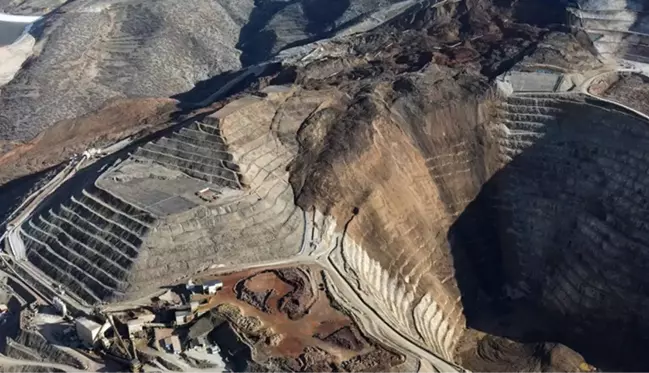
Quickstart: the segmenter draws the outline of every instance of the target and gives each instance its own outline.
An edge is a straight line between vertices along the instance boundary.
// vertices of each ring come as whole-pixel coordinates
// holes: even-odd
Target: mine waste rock
[[[215,265],[238,266],[288,261],[327,252],[326,264],[360,293],[364,303],[401,336],[446,361],[477,371],[523,371],[646,370],[649,324],[645,306],[649,303],[647,212],[648,123],[646,107],[615,101],[632,95],[629,86],[647,97],[642,78],[616,77],[618,85],[598,97],[582,87],[587,72],[604,70],[611,59],[643,63],[643,4],[630,1],[466,1],[414,1],[400,13],[368,31],[341,33],[345,22],[391,2],[348,1],[341,9],[315,1],[254,3],[245,1],[121,2],[109,6],[89,1],[73,1],[43,19],[42,30],[46,42],[76,51],[80,59],[72,59],[59,48],[45,48],[2,92],[3,140],[25,140],[56,121],[94,110],[108,97],[175,95],[222,71],[253,66],[263,72],[251,75],[229,96],[82,169],[47,198],[18,229],[27,251],[22,273],[60,285],[80,308],[137,299]],[[202,85],[218,92],[222,80]],[[360,361],[346,364],[350,371],[366,365]],[[246,360],[255,354],[236,344]],[[318,350],[306,356],[317,367]],[[259,303],[258,295],[249,293],[244,298]],[[276,57],[270,66],[254,64]],[[196,29],[190,25],[195,21],[209,26]]]

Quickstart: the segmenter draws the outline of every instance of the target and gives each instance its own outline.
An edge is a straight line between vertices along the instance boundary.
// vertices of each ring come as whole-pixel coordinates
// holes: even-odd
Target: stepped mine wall
[[[181,130],[175,137],[186,145],[192,140],[194,147],[190,151],[197,152],[207,146],[219,146],[220,150],[199,159],[205,164],[211,160],[218,162],[218,157],[223,157],[223,162],[238,173],[237,183],[229,182],[219,189],[223,195],[216,201],[165,217],[146,241],[141,256],[129,280],[129,293],[143,292],[169,280],[170,276],[181,278],[215,263],[231,264],[255,263],[289,257],[299,252],[304,240],[306,219],[303,211],[295,205],[293,191],[289,184],[286,168],[296,153],[295,133],[303,120],[332,96],[329,91],[315,92],[299,91],[286,87],[273,87],[256,96],[245,96],[233,101],[217,112],[192,126],[189,132]],[[196,133],[210,128],[209,141],[198,139]],[[168,145],[164,145],[167,152],[175,151]],[[166,144],[176,141],[173,137]],[[189,138],[190,131],[194,138]]]
[[[644,310],[649,298],[647,279],[643,274],[649,262],[645,219],[648,208],[646,183],[648,123],[640,117],[610,105],[575,94],[562,96],[522,96],[509,98],[503,108],[498,142],[504,156],[512,159],[485,184],[477,198],[458,218],[450,230],[449,237],[455,258],[466,258],[456,265],[467,317],[478,321],[485,308],[476,301],[483,294],[513,312],[521,307],[532,309],[525,320],[508,327],[474,321],[485,332],[515,337],[558,340],[573,347],[595,362],[606,351],[607,363],[633,370],[640,369],[649,323]]]
[[[649,18],[647,14],[649,7],[645,2],[630,0],[582,0],[576,2],[578,6],[569,8],[571,22],[583,28],[591,33],[595,45],[600,52],[606,56],[611,56],[643,63],[649,63]]]
[[[21,328],[16,338],[16,342],[31,349],[41,357],[43,361],[46,361],[59,364],[68,365],[77,369],[85,370],[87,367],[83,362],[62,350],[57,348],[51,344],[41,335],[35,332],[25,330]]]
[[[7,356],[15,359],[31,361],[42,361],[42,358],[35,352],[16,342],[12,338],[7,338],[6,348],[4,354]]]
[[[6,366],[0,366],[0,371],[8,373],[17,373],[28,372],[37,373],[35,372],[49,373],[64,372],[64,370],[59,369],[48,366],[28,365],[10,365]]]

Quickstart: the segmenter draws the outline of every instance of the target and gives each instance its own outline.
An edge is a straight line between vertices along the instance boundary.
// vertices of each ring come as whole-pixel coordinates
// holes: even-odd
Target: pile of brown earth
[[[354,351],[358,351],[363,350],[366,346],[367,342],[360,334],[357,328],[353,326],[345,326],[326,336],[314,335],[318,338],[328,343],[334,344],[346,349]]]
[[[308,313],[310,308],[316,300],[312,285],[312,281],[309,273],[299,268],[277,270],[277,275],[286,283],[292,286],[293,290],[288,293],[281,298],[278,303],[278,309],[293,320],[301,318]]]
[[[265,312],[270,313],[274,310],[284,313],[291,319],[299,319],[309,312],[309,308],[316,300],[311,284],[310,274],[308,269],[293,268],[282,268],[284,269],[270,270],[259,273],[249,277],[241,281],[236,285],[235,290],[237,294],[237,298],[244,301]]]
[[[478,339],[476,348],[465,351],[459,355],[459,360],[464,367],[472,371],[493,371],[546,372],[563,372],[594,371],[593,367],[585,363],[582,356],[564,345],[555,343],[520,343],[506,338],[489,335],[484,335]]]
[[[239,273],[223,276],[224,288],[209,301],[219,304],[212,312],[227,320],[230,325],[253,350],[253,360],[245,369],[293,371],[357,371],[362,370],[399,371],[404,370],[402,356],[363,334],[356,324],[331,301],[319,276],[313,276],[319,269],[315,267],[290,267],[262,270],[257,272]],[[320,290],[314,294],[311,285],[319,285]],[[293,306],[287,307],[287,302]]]

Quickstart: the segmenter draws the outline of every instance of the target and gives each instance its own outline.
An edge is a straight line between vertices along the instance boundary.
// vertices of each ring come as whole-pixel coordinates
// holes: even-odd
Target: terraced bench
[[[155,218],[148,213],[135,207],[107,192],[96,187],[92,186],[71,197],[68,203],[34,216],[22,226],[21,234],[26,244],[28,260],[71,293],[75,294],[87,304],[93,304],[120,295],[127,286],[126,280],[138,254],[143,237],[155,222]]]
[[[243,189],[239,173],[239,166],[233,162],[233,156],[228,151],[228,147],[220,134],[219,127],[198,122],[194,122],[178,130],[169,137],[164,137],[156,141],[147,144],[136,151],[133,155],[137,159],[154,161],[172,169],[181,171],[192,177],[202,179],[214,184],[234,189]]]

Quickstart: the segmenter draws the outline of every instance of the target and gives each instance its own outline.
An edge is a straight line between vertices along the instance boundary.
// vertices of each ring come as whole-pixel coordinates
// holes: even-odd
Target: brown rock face
[[[474,196],[495,166],[495,160],[488,150],[493,145],[486,127],[488,114],[491,106],[490,92],[479,76],[452,77],[450,70],[432,65],[416,74],[407,74],[390,83],[380,82],[360,90],[348,101],[312,116],[300,129],[298,140],[302,146],[299,157],[293,166],[292,179],[299,205],[306,209],[315,208],[334,217],[341,225],[346,222],[346,234],[367,251],[369,258],[403,281],[416,299],[428,293],[435,293],[454,333],[459,336],[464,325],[460,296],[454,277],[453,261],[446,243],[446,232],[454,219]],[[430,82],[436,82],[437,86],[429,87]]]
[[[617,369],[640,369],[644,335],[649,325],[641,311],[647,298],[642,271],[645,255],[643,212],[647,204],[641,175],[646,159],[641,149],[647,121],[625,110],[578,94],[497,98],[487,78],[519,58],[530,68],[553,62],[562,70],[571,71],[599,66],[579,34],[551,33],[539,47],[529,42],[540,34],[527,28],[526,52],[511,51],[517,44],[506,36],[501,50],[485,51],[494,38],[463,44],[479,51],[481,57],[460,69],[450,59],[466,57],[466,53],[426,49],[442,36],[401,35],[408,45],[388,63],[389,42],[383,50],[381,63],[326,60],[307,65],[299,82],[309,87],[335,86],[348,94],[325,109],[317,111],[302,123],[297,138],[301,148],[289,171],[297,202],[305,210],[315,209],[334,218],[344,233],[342,265],[375,301],[375,308],[398,329],[450,359],[461,362],[472,357],[460,351],[489,347],[493,353],[479,354],[471,369],[573,370],[584,358],[565,347],[532,343],[556,340],[576,349],[595,365]],[[470,327],[504,339],[476,344],[463,339]],[[365,51],[385,35],[375,35],[356,49]],[[310,69],[327,69],[327,74],[310,75]],[[471,13],[473,23],[482,19]],[[487,363],[497,355],[498,364]]]

